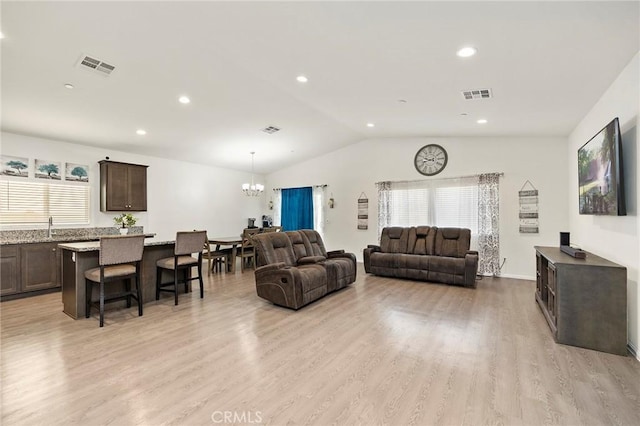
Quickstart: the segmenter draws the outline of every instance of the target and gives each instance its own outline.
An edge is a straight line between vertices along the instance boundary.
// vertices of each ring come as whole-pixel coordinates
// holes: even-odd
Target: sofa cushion
[[[382,252],[387,253],[406,253],[407,251],[409,228],[397,227],[388,227],[383,229],[381,237],[380,247]]]
[[[411,254],[399,254],[397,257],[397,267],[395,273],[395,277],[422,280],[426,281],[428,278],[430,260],[431,256]]]
[[[282,262],[287,266],[296,266],[296,259],[289,236],[284,233],[279,232],[277,233],[273,233],[257,234],[252,237],[253,242],[265,264],[270,264]]]
[[[283,234],[288,236],[291,242],[291,243],[296,261],[303,257],[312,256],[310,249],[304,236],[300,231],[288,231]]]
[[[311,256],[321,256],[328,257],[324,244],[320,235],[316,230],[301,230],[300,233],[306,238],[306,242],[308,246],[309,254]]]
[[[309,292],[319,288],[324,288],[326,294],[327,280],[327,275],[323,266],[315,264],[307,265],[298,266],[297,269],[302,280],[300,281],[303,293]]]
[[[348,258],[335,258],[326,260],[324,263],[327,273],[327,288],[328,292],[331,292],[346,286],[355,280],[354,278],[355,273],[354,262]]]
[[[398,253],[388,253],[376,252],[371,255],[371,269],[372,273],[379,275],[390,276],[395,276],[395,271],[397,268],[397,261]]]
[[[437,229],[436,227],[422,226],[417,227],[412,227],[409,229],[408,240],[408,248],[407,253],[421,255],[434,255],[435,237]]]
[[[428,279],[430,281],[454,284],[465,284],[465,258],[430,256]]]
[[[463,258],[470,247],[470,239],[471,235],[469,229],[461,228],[438,228],[435,237],[435,247],[434,254],[440,256]]]

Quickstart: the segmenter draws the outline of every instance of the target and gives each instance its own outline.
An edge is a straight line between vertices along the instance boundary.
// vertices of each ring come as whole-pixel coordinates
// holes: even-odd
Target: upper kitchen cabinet
[[[99,161],[101,176],[100,186],[101,190],[101,200],[100,204],[102,212],[113,211],[147,211],[147,166],[103,160]]]

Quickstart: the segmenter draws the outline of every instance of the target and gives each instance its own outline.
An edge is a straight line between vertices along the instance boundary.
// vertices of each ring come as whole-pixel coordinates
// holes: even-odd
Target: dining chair
[[[138,316],[143,315],[140,275],[140,264],[143,253],[145,235],[107,236],[100,238],[99,266],[85,271],[86,309],[85,317],[89,319],[92,303],[93,284],[99,284],[99,299],[97,303],[99,307],[99,326],[104,327],[104,303],[120,300],[126,300],[127,309],[131,307],[131,299],[135,299],[138,306]],[[105,297],[105,284],[124,280],[124,291]],[[131,279],[135,279],[135,291],[131,287]]]
[[[244,228],[242,236],[242,242],[240,248],[240,252],[236,253],[241,259],[241,271],[244,271],[246,262],[250,261],[253,268],[255,269],[256,261],[256,254],[254,244],[253,246],[252,236],[260,232],[258,228]]]
[[[203,253],[203,257],[206,257],[208,262],[208,276],[210,276],[212,271],[221,271],[226,268],[227,259],[228,255],[226,252],[219,250],[219,247],[215,250],[212,249],[208,239],[205,242]]]
[[[203,298],[202,260],[204,247],[207,240],[206,231],[190,231],[188,232],[177,232],[174,252],[174,256],[160,259],[156,263],[157,268],[156,285],[156,300],[159,300],[161,290],[162,291],[174,293],[175,305],[178,305],[179,284],[183,283],[185,287],[185,293],[188,292],[188,282],[194,280],[199,280],[200,288],[200,298]],[[164,269],[173,272],[173,281],[162,283],[162,273]],[[193,267],[197,267],[197,276],[189,276]],[[182,279],[178,278],[180,270],[182,273]],[[197,253],[197,258],[192,256]],[[168,289],[164,287],[174,287]]]

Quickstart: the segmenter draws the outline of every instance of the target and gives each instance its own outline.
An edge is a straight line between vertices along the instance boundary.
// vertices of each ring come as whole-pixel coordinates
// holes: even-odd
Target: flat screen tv
[[[625,199],[624,194],[622,144],[618,118],[615,118],[578,150],[579,211],[580,214],[591,215],[626,215]]]

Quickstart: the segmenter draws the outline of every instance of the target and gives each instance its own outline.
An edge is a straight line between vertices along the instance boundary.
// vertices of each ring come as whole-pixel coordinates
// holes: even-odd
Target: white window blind
[[[388,223],[384,226],[411,226],[426,225],[442,227],[458,227],[469,228],[473,234],[478,234],[478,191],[477,178],[464,178],[420,181],[390,182]]]
[[[46,223],[49,217],[53,216],[55,224],[77,224],[84,225],[89,224],[90,207],[90,188],[86,185],[57,184],[48,182],[0,180],[0,225],[39,224]]]

